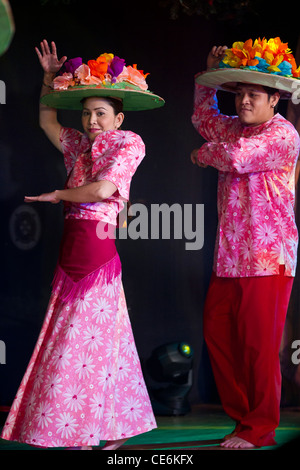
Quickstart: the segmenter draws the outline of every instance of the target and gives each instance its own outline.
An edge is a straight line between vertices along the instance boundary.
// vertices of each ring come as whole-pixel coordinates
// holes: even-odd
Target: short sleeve
[[[77,158],[80,147],[82,137],[82,133],[75,129],[70,128],[62,127],[60,134],[60,140],[64,157],[64,162],[68,175],[71,171]]]
[[[92,172],[94,181],[106,180],[112,182],[117,187],[119,195],[125,200],[129,200],[129,196],[131,180],[135,172],[145,155],[145,146],[140,136],[130,131],[111,131],[102,134],[94,145],[93,156],[94,163]]]

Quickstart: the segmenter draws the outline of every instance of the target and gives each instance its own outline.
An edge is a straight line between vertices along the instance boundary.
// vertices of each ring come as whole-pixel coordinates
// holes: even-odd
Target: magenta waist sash
[[[59,283],[63,283],[62,295],[65,301],[78,296],[82,297],[86,291],[91,287],[94,282],[98,282],[100,276],[106,283],[111,278],[117,275],[121,271],[121,267],[115,244],[114,230],[114,226],[103,222],[94,220],[66,219],[64,223],[64,229],[60,247],[58,264],[53,284],[53,289],[57,288]],[[96,233],[103,233],[107,232],[107,238],[101,240]]]

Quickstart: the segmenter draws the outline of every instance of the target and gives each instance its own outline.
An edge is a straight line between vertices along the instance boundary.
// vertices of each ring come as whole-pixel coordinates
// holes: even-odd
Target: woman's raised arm
[[[47,41],[43,40],[40,44],[40,50],[36,47],[35,49],[44,73],[43,82],[41,93],[41,97],[48,93],[49,93],[51,83],[55,75],[60,69],[67,58],[65,55],[59,61],[57,55],[56,46],[54,42],[51,42],[51,50]],[[39,118],[39,122],[41,127],[44,131],[51,142],[61,151],[60,134],[61,126],[57,119],[57,113],[56,109],[47,106],[40,103]]]

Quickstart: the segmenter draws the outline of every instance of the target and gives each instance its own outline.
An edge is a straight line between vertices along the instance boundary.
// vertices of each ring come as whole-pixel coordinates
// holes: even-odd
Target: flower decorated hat
[[[15,25],[13,16],[9,2],[6,0],[0,0],[0,55],[4,54],[8,48],[11,42],[15,32]]]
[[[85,65],[80,57],[68,60],[63,66],[59,75],[55,77],[52,84],[50,93],[41,98],[41,102],[47,106],[62,109],[82,110],[82,105],[81,101],[85,98],[92,97],[108,97],[122,99],[124,111],[143,110],[158,108],[164,105],[164,99],[158,96],[149,91],[146,81],[147,74],[142,71],[137,69],[137,65],[130,66],[126,66],[125,60],[111,54],[103,53],[95,60],[89,60]]]
[[[196,78],[196,82],[205,86],[235,92],[237,83],[246,83],[267,86],[278,90],[282,98],[287,99],[300,97],[300,67],[297,68],[295,59],[287,43],[282,43],[279,37],[268,39],[258,39],[254,41],[250,39],[245,42],[235,42],[231,48],[226,50],[225,55],[218,68],[199,74]]]

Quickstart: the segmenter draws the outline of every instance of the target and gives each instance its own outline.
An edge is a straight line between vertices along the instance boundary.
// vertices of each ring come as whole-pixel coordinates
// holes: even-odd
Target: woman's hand
[[[193,164],[196,164],[201,167],[206,168],[207,166],[206,164],[202,163],[198,160],[198,149],[194,149],[191,154],[191,160]]]
[[[29,203],[34,202],[49,202],[56,204],[62,201],[77,203],[91,203],[100,202],[112,196],[117,190],[115,184],[107,180],[100,180],[100,181],[89,183],[85,185],[77,187],[60,190],[56,190],[52,192],[48,193],[44,193],[38,196],[26,196],[24,201]]]
[[[59,71],[64,63],[68,59],[64,55],[59,61],[57,55],[56,45],[54,41],[51,42],[51,51],[47,41],[48,40],[44,40],[40,43],[41,51],[36,47],[35,48],[38,57],[45,74],[54,75]]]
[[[226,49],[227,49],[227,46],[214,46],[208,55],[207,60],[207,70],[218,68],[219,66],[220,61],[224,58]]]
[[[51,51],[47,41],[48,40],[43,40],[40,44],[41,51],[36,47],[35,49],[40,63],[44,72],[43,83],[41,89],[41,98],[51,92],[50,91],[51,86],[56,74],[61,68],[68,57],[65,56],[58,60],[55,42],[51,42]],[[61,126],[57,119],[57,109],[49,107],[40,102],[39,107],[39,122],[41,127],[44,131],[49,139],[58,150],[62,151],[60,139]]]
[[[38,196],[25,196],[24,201],[28,203],[35,202],[49,202],[53,204],[56,204],[60,202],[60,200],[57,195],[57,191],[55,191],[48,193],[44,193]]]

